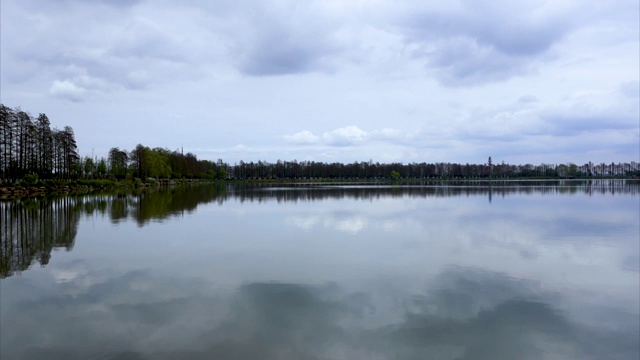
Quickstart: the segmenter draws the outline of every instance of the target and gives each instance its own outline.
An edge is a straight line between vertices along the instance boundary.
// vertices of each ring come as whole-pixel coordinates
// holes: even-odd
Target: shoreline
[[[170,186],[223,183],[248,184],[334,184],[338,183],[343,184],[382,184],[409,185],[428,182],[435,183],[459,182],[466,183],[485,183],[543,181],[578,181],[601,180],[640,180],[638,177],[591,177],[589,178],[518,178],[468,179],[444,178],[424,179],[420,178],[412,179],[400,179],[396,180],[388,179],[235,179],[221,180],[187,179],[154,180],[144,182],[138,179],[117,181],[109,180],[48,181],[40,181],[34,185],[6,184],[0,185],[0,201],[5,201],[52,196],[81,195],[120,190],[126,190],[155,189]]]
[[[185,185],[199,183],[207,183],[212,181],[206,180],[196,180],[192,179],[184,180],[175,180],[164,180],[143,182],[140,180],[126,180],[122,181],[104,180],[53,181],[41,181],[32,185],[14,185],[4,184],[0,186],[0,201],[5,201],[52,196],[81,195],[110,191],[121,190],[153,189],[168,186],[172,186]]]

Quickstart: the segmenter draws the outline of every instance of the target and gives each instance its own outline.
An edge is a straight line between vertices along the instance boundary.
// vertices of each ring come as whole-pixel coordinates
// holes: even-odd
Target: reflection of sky
[[[346,199],[290,203],[229,202],[201,206],[194,213],[163,223],[152,223],[142,228],[127,220],[114,225],[104,218],[85,218],[80,224],[73,252],[57,252],[46,268],[35,268],[1,282],[2,354],[55,358],[203,358],[224,354],[226,358],[411,359],[429,357],[448,359],[487,358],[553,358],[564,359],[637,358],[639,351],[638,246],[640,209],[637,196],[508,196],[487,202],[484,196],[436,198],[384,197],[370,201]]]
[[[291,224],[303,230],[310,230],[317,226],[321,225],[325,228],[333,229],[347,233],[357,234],[367,226],[367,218],[353,214],[333,214],[333,216],[322,217],[313,215],[305,216],[294,216],[287,217],[285,223]]]
[[[427,283],[425,289],[414,293],[386,292],[398,285],[381,280],[365,289],[354,289],[335,282],[315,285],[271,282],[246,283],[230,288],[210,286],[201,280],[178,277],[155,276],[151,270],[119,273],[91,268],[89,264],[77,262],[64,266],[76,269],[79,275],[59,286],[50,287],[47,274],[40,273],[30,279],[18,277],[3,294],[2,350],[3,358],[46,359],[85,359],[89,358],[126,359],[216,358],[237,359],[413,359],[423,358],[458,359],[630,359],[638,355],[638,315],[624,316],[612,309],[600,309],[600,315],[616,325],[596,327],[574,321],[553,304],[563,295],[546,292],[535,282],[512,278],[503,274],[467,268],[448,268]],[[20,300],[20,293],[41,290],[38,297]]]
[[[342,227],[326,225],[357,219],[358,223],[366,225],[366,233],[362,235],[370,242],[374,237],[386,242],[394,240],[393,249],[387,253],[388,258],[403,248],[420,249],[426,252],[419,254],[442,265],[449,263],[486,268],[512,273],[516,276],[526,278],[532,277],[544,280],[547,285],[607,288],[626,300],[629,309],[636,305],[639,297],[628,286],[637,276],[639,247],[637,240],[640,236],[638,225],[639,208],[636,198],[591,197],[545,198],[511,196],[497,199],[489,206],[481,198],[409,199],[398,200],[393,204],[352,203],[345,207],[302,210],[284,220],[284,225],[301,227],[308,232],[341,233]],[[403,254],[405,261],[411,261],[411,254]]]

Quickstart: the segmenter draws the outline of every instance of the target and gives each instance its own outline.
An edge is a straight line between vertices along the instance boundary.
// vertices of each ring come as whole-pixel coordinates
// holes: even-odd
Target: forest
[[[490,156],[485,164],[463,164],[439,162],[433,163],[383,163],[367,161],[349,163],[304,161],[255,161],[229,164],[220,159],[216,161],[202,160],[192,153],[156,147],[152,148],[139,144],[131,150],[112,147],[106,157],[80,156],[73,129],[67,125],[61,129],[52,127],[47,114],[41,113],[36,118],[19,108],[12,108],[0,103],[0,181],[13,182],[29,177],[58,180],[101,179],[119,180],[132,179],[197,179],[220,180],[276,180],[361,179],[365,180],[386,179],[456,179],[559,178],[610,177],[640,176],[640,164],[636,162],[624,163],[588,163],[581,165],[570,163],[562,164],[514,165],[502,163],[494,164]]]
[[[107,157],[80,157],[73,129],[67,125],[63,129],[53,128],[46,114],[40,113],[36,118],[19,108],[11,108],[0,103],[0,180],[11,182],[35,175],[40,179],[70,180],[85,179],[105,179],[120,180],[128,178],[165,178],[226,179],[225,166],[205,160],[198,160],[194,154],[159,148],[152,149],[139,145],[129,151],[114,147],[109,150]]]

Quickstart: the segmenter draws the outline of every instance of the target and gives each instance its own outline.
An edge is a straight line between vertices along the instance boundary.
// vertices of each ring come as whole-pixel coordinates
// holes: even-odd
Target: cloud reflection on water
[[[347,233],[356,234],[368,226],[368,220],[361,216],[353,215],[337,214],[333,216],[320,217],[312,215],[306,216],[290,216],[286,218],[284,222],[292,225],[304,230],[310,230],[317,226],[321,225],[325,228],[332,229]]]
[[[3,215],[17,225],[25,222],[12,214],[30,213],[29,224],[38,224],[40,209],[49,218],[57,219],[57,237],[3,237],[3,275],[1,317],[0,358],[121,359],[220,358],[237,359],[416,359],[420,358],[625,359],[640,356],[637,268],[638,241],[637,192],[589,195],[578,188],[557,195],[553,190],[512,192],[505,190],[488,204],[486,189],[359,188],[330,190],[312,189],[280,191],[277,198],[249,188],[232,196],[218,190],[174,190],[128,197],[67,198],[51,211],[41,202],[5,204]],[[46,268],[28,267],[37,258],[49,259],[53,247],[74,250],[53,256]]]
[[[227,289],[214,288],[199,279],[161,278],[148,271],[136,271],[104,277],[104,270],[93,270],[86,264],[75,264],[79,275],[55,288],[44,288],[40,298],[24,301],[11,294],[6,296],[2,311],[2,354],[8,358],[84,359],[88,358],[131,359],[216,358],[239,359],[412,359],[435,357],[442,359],[631,359],[639,355],[639,314],[626,314],[626,319],[607,308],[590,309],[599,311],[616,326],[600,327],[584,324],[558,307],[564,300],[561,295],[544,291],[538,283],[508,277],[504,274],[469,268],[449,268],[425,285],[423,292],[402,295],[380,292],[386,285],[361,290],[338,284],[248,283]],[[25,280],[11,283],[4,291],[19,292],[26,287],[40,288],[45,279],[34,281]]]

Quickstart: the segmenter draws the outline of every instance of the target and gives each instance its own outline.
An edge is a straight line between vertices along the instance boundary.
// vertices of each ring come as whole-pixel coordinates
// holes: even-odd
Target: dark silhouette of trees
[[[131,165],[133,172],[134,176],[142,178],[146,178],[148,168],[147,159],[148,155],[147,148],[140,144],[138,144],[130,153],[129,157],[131,161]]]
[[[72,128],[67,126],[60,130],[51,127],[49,119],[43,112],[34,120],[32,116],[18,108],[13,109],[0,103],[0,180],[16,181],[34,173],[42,179],[99,179],[108,178],[118,180],[135,178],[178,179],[229,179],[252,180],[277,179],[288,180],[308,180],[321,179],[340,180],[439,179],[488,179],[551,178],[573,178],[631,176],[640,176],[640,164],[635,162],[627,163],[594,164],[590,162],[581,166],[570,163],[564,164],[516,165],[501,163],[496,165],[489,156],[486,164],[428,163],[381,163],[370,161],[348,163],[305,161],[288,161],[278,160],[274,163],[262,160],[245,162],[229,165],[220,159],[216,162],[198,159],[193,153],[163,148],[152,148],[139,144],[129,151],[114,147],[110,149],[106,158],[80,158]]]
[[[38,167],[40,171],[39,174],[41,177],[45,177],[53,172],[53,142],[52,131],[50,127],[50,122],[47,116],[43,113],[41,113],[36,120],[36,127],[38,139],[37,138],[38,152]]]
[[[80,159],[72,128],[66,125],[63,130],[54,130],[53,136],[54,142],[54,172],[59,179],[72,179],[77,178],[77,176],[80,171]]]
[[[399,178],[406,179],[509,179],[532,178],[587,178],[593,176],[637,176],[640,172],[640,164],[635,162],[627,163],[593,165],[588,163],[581,166],[571,163],[566,164],[514,165],[504,163],[496,164],[490,160],[485,164],[427,163],[397,163],[385,164],[369,162],[357,162],[345,164],[339,163],[327,163],[311,161],[286,161],[278,160],[275,164],[266,161],[250,162],[241,161],[233,166],[225,166],[230,179],[252,180],[271,179],[304,180],[324,179],[343,180],[357,179],[366,180],[380,180],[391,179],[393,174],[399,174]]]
[[[13,157],[14,151],[14,143],[13,139],[14,135],[14,123],[15,111],[1,103],[0,106],[0,174],[4,180],[11,177],[14,163]]]
[[[112,177],[116,179],[122,179],[126,178],[129,159],[129,157],[126,151],[121,150],[117,147],[112,147],[109,151],[108,155],[109,171]]]
[[[13,109],[0,103],[0,179],[11,180],[21,179],[28,174],[35,174],[44,179],[54,178],[63,179],[71,179],[76,177],[78,173],[79,159],[78,151],[73,129],[67,125],[63,130],[51,129],[48,117],[42,113],[35,120],[30,114],[17,108]]]

